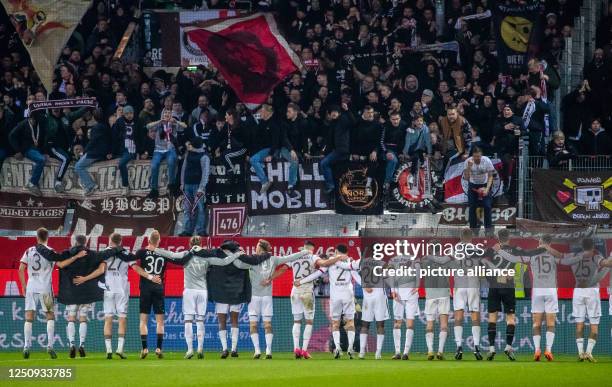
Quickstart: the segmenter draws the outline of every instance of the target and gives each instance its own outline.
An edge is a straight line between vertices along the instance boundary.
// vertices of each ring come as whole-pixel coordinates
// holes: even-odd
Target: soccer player
[[[391,259],[389,264],[397,269],[402,267],[415,269],[417,275],[413,276],[406,275],[393,277],[391,280],[392,288],[394,324],[393,330],[393,334],[395,353],[392,359],[397,360],[408,360],[414,336],[414,322],[415,318],[420,312],[418,302],[419,296],[418,291],[418,274],[420,267],[419,262],[412,260],[408,257],[404,256],[398,256]],[[403,354],[400,354],[401,342],[401,328],[403,320],[405,321],[406,331]]]
[[[24,344],[23,355],[25,359],[29,359],[32,339],[32,327],[38,303],[41,309],[46,315],[47,321],[46,325],[47,331],[47,352],[52,359],[56,359],[57,355],[53,348],[54,340],[55,317],[54,312],[54,302],[52,284],[52,273],[55,262],[45,258],[37,250],[35,245],[27,249],[20,260],[19,272],[19,276],[22,292],[25,296]],[[48,230],[44,228],[40,228],[36,230],[37,239],[37,243],[46,246],[48,241]],[[62,266],[70,264],[76,260],[86,255],[86,251],[81,251],[62,263]],[[26,268],[28,276],[27,282],[25,276]]]
[[[222,266],[231,264],[242,252],[233,254],[228,251],[228,255],[224,258],[215,258],[213,252],[209,253],[209,257],[204,257],[193,255],[190,250],[174,253],[157,247],[154,252],[161,256],[183,264],[184,280],[183,302],[184,328],[184,333],[187,346],[187,351],[184,357],[186,359],[190,359],[194,356],[193,347],[193,322],[195,317],[196,324],[197,346],[197,358],[202,360],[204,356],[203,347],[205,332],[204,321],[208,300],[208,292],[206,275],[210,264]],[[190,239],[189,244],[192,251],[197,251],[202,254],[206,254],[204,250],[201,250],[201,237],[195,236]]]
[[[444,347],[448,334],[448,317],[450,310],[450,285],[448,277],[436,276],[424,276],[424,284],[426,292],[425,312],[426,320],[426,333],[425,337],[428,350],[427,359],[432,360],[436,358],[439,360],[444,360]],[[420,264],[423,269],[430,270],[440,268],[449,262],[447,257],[424,256],[421,260]],[[434,327],[436,319],[439,319],[440,328],[438,346],[438,351],[434,354]]]
[[[271,281],[272,275],[278,266],[286,264],[310,254],[306,249],[297,253],[289,255],[284,257],[272,256],[267,260],[257,265],[250,265],[239,260],[233,262],[237,268],[249,270],[252,287],[252,294],[248,309],[250,328],[250,334],[254,348],[254,359],[260,359],[261,353],[259,342],[258,325],[260,318],[263,322],[265,335],[266,351],[266,359],[272,359],[272,350],[273,332],[272,327],[273,305]],[[272,250],[270,243],[266,240],[260,239],[256,247],[256,254],[270,254]]]
[[[546,337],[546,345],[544,355],[549,362],[553,360],[552,348],[554,343],[555,331],[556,313],[558,313],[557,276],[557,258],[552,254],[553,250],[550,246],[552,239],[549,235],[544,235],[540,241],[540,245],[537,249],[523,252],[522,256],[515,256],[503,250],[497,244],[494,248],[502,258],[514,263],[518,262],[529,264],[532,272],[533,280],[533,287],[531,301],[531,310],[533,318],[533,340],[535,349],[534,356],[534,361],[540,361],[541,357],[541,326],[544,318],[547,326]]]
[[[374,275],[374,268],[382,266],[385,263],[371,258],[366,260],[351,262],[352,266],[356,266],[359,262],[359,274],[354,277],[363,288],[362,314],[360,336],[360,346],[359,359],[365,359],[368,335],[371,322],[376,321],[376,327],[377,331],[375,359],[378,360],[382,359],[382,348],[384,341],[385,321],[389,319],[387,296],[385,292],[385,280],[379,276]]]
[[[148,239],[148,246],[144,249],[139,249],[135,254],[140,263],[139,265],[144,271],[136,270],[140,275],[140,322],[139,327],[142,347],[140,358],[143,359],[147,357],[149,351],[147,342],[148,332],[147,320],[152,309],[155,315],[157,340],[155,353],[159,360],[163,358],[162,350],[164,331],[165,304],[164,291],[164,276],[167,262],[165,258],[159,254],[155,253],[155,249],[159,247],[160,239],[160,231],[154,230],[150,235]]]
[[[516,305],[514,279],[514,276],[498,276],[494,277],[489,277],[488,310],[488,329],[489,351],[487,355],[487,360],[493,361],[496,353],[495,348],[495,340],[497,332],[497,325],[498,313],[504,311],[506,318],[506,344],[504,352],[510,361],[516,360],[512,346],[515,332],[515,309]],[[488,253],[493,259],[481,261],[486,265],[494,269],[509,269],[514,267],[515,263],[509,262],[490,250]],[[509,232],[506,228],[498,231],[498,240],[504,250],[514,253],[520,253],[520,251],[509,245]]]
[[[334,355],[334,359],[339,359],[342,355],[340,340],[340,322],[342,315],[344,318],[348,341],[348,346],[347,353],[352,360],[353,356],[353,347],[355,336],[355,329],[354,320],[355,310],[354,289],[352,281],[353,276],[351,272],[358,270],[359,265],[359,261],[352,261],[348,256],[348,247],[342,244],[338,244],[335,249],[334,256],[327,259],[317,259],[316,265],[320,267],[320,272],[328,275],[330,283],[330,302],[332,326],[332,334],[335,346]],[[322,274],[312,274],[300,281],[300,285],[310,282]]]
[[[561,259],[560,263],[566,265],[570,265],[576,281],[572,302],[572,315],[576,322],[576,342],[578,349],[578,360],[583,361],[596,362],[592,354],[597,339],[598,333],[599,323],[601,315],[601,305],[599,285],[599,280],[606,274],[608,270],[600,270],[605,259],[599,254],[591,238],[586,238],[582,240],[582,247],[583,251],[573,256],[567,256]],[[586,350],[584,348],[584,322],[588,318],[590,325],[590,330]]]
[[[296,359],[302,358],[307,359],[311,358],[308,348],[313,329],[313,324],[316,305],[313,285],[312,281],[300,285],[300,281],[314,273],[321,273],[316,268],[316,262],[319,258],[313,254],[315,247],[311,241],[304,242],[304,250],[309,251],[311,254],[303,256],[291,263],[293,282],[290,299],[294,323],[293,322],[292,332],[294,348],[294,354]],[[304,319],[305,325],[302,337],[302,345],[300,348],[300,343],[301,323]],[[271,278],[273,279],[281,274],[281,270],[276,270]]]

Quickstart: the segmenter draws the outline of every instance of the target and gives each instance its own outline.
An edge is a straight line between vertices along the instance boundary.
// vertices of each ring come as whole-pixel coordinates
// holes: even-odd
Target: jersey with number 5
[[[305,278],[313,273],[317,270],[315,264],[317,257],[311,254],[309,254],[288,264],[291,268],[293,273],[293,282]],[[293,286],[292,293],[296,292],[303,293],[312,293],[313,289],[313,282],[309,282],[298,287]]]
[[[352,281],[352,275],[350,269],[344,269],[334,264],[328,268],[328,274],[330,285],[330,297],[335,298],[339,298],[346,299],[354,297],[354,287]]]
[[[160,276],[162,282],[161,284],[157,284],[146,278],[142,277],[140,279],[140,288],[163,287],[164,277],[167,262],[165,258],[152,251],[145,249],[140,249],[135,254],[138,259],[143,270],[149,274],[155,276],[155,275]]]
[[[28,278],[26,290],[33,293],[48,293],[52,292],[52,273],[54,266],[54,262],[49,261],[40,255],[37,251],[35,246],[27,249],[23,255],[20,261],[21,262],[27,265]]]

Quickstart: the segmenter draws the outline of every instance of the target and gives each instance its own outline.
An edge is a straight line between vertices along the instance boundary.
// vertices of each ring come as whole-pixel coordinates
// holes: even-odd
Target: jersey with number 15
[[[140,249],[135,254],[139,261],[140,265],[144,271],[151,275],[156,276],[154,275],[160,276],[162,282],[161,284],[157,284],[146,278],[142,277],[140,279],[140,288],[152,288],[159,287],[163,288],[165,268],[167,262],[165,258],[152,251],[145,249]]]

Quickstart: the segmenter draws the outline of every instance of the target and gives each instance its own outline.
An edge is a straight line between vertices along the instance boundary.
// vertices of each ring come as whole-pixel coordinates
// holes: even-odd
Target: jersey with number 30
[[[40,255],[37,251],[35,246],[34,246],[27,249],[19,262],[25,263],[27,266],[28,278],[27,287],[26,291],[34,293],[52,293],[52,273],[54,266],[54,262],[49,261]]]
[[[145,249],[140,249],[135,254],[138,259],[143,270],[149,274],[155,276],[155,275],[160,276],[162,282],[161,284],[157,284],[146,278],[142,277],[140,279],[140,288],[153,288],[158,287],[163,288],[165,270],[167,261],[164,257],[152,251]]]

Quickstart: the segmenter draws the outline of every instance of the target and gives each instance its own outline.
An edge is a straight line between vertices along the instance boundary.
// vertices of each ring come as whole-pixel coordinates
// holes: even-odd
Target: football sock
[[[490,349],[491,352],[494,352],[496,333],[496,323],[490,322],[489,322],[487,327],[488,339],[490,346],[490,348],[493,347],[493,350]]]
[[[340,340],[340,332],[338,331],[333,331],[332,334],[333,339],[335,346],[335,348],[339,351],[341,351]]]
[[[259,354],[261,353],[259,343],[259,334],[257,333],[253,333],[250,335],[253,345],[255,354]],[[232,346],[233,348],[233,344],[232,342]]]
[[[225,330],[221,330],[217,332],[221,343],[222,349],[224,351],[228,350],[227,349],[227,331]]]
[[[438,352],[442,353],[444,352],[445,340],[446,342],[448,332],[446,331],[441,331],[439,334],[439,341]]]
[[[376,353],[377,355],[381,355],[382,348],[384,341],[384,334],[377,334]]]
[[[265,334],[266,350],[266,354],[268,355],[272,353],[272,349],[273,335],[274,337],[273,333],[267,333]]]
[[[141,341],[142,349],[146,349],[148,348],[147,335],[141,335]]]
[[[366,349],[368,334],[364,333],[361,333],[360,336],[360,352],[361,354],[365,354],[366,353]]]
[[[161,351],[163,344],[163,340],[164,334],[157,334],[157,344],[156,348],[159,348]]]
[[[231,330],[231,337],[232,343],[231,347],[232,351],[236,351],[237,349],[239,333],[239,328],[236,328],[232,327]]]
[[[587,354],[591,355],[597,340],[589,338],[587,343],[587,347],[586,352]]]
[[[547,331],[546,334],[546,351],[551,351],[553,346],[555,335],[555,333],[553,332]]]
[[[299,349],[299,338],[301,330],[301,324],[299,323],[294,323],[292,329],[292,333],[293,339],[294,349]],[[304,333],[306,333],[306,328],[309,326],[307,325]]]
[[[24,348],[29,348],[31,347],[32,335],[32,322],[28,321],[27,320],[24,324],[24,333],[25,343]]]
[[[514,340],[515,330],[515,325],[513,324],[509,324],[508,326],[507,324],[506,337],[506,343],[508,346],[512,346]]]
[[[106,353],[112,353],[112,341],[111,336],[105,336],[105,345]]]
[[[348,351],[352,352],[353,350],[353,346],[355,338],[355,331],[347,331],[348,343]]]
[[[481,331],[481,327],[479,326],[472,326],[472,332],[474,344],[475,346],[479,346],[480,345]]]
[[[534,335],[533,337],[534,347],[536,351],[541,349],[541,336],[539,335]]]
[[[197,350],[202,352],[203,348],[203,344],[204,340],[205,330],[204,322],[202,321],[197,321],[196,324],[197,344]]]
[[[117,346],[117,353],[123,353],[124,349],[125,336],[119,336]]]
[[[75,341],[75,332],[76,334],[75,324],[73,321],[69,321],[66,328],[67,337],[70,345],[73,346]]]
[[[428,352],[433,352],[434,340],[434,333],[432,332],[427,332],[425,336],[426,340],[427,348],[428,348]]]
[[[309,324],[306,324],[304,330],[303,335],[303,339],[302,350],[307,351],[310,339],[312,335],[313,325]],[[299,337],[298,339],[298,344],[299,342]]]
[[[408,354],[410,351],[413,340],[414,334],[414,330],[412,329],[407,329],[406,332],[405,343],[404,350],[404,354]]]
[[[193,350],[193,326],[192,322],[185,322],[184,327],[184,335],[187,346],[187,352],[192,352]]]
[[[463,326],[454,326],[454,335],[456,346],[459,347],[462,345]]]
[[[578,351],[578,354],[583,354],[584,352],[584,338],[578,338],[577,340],[576,338],[576,343]]]
[[[399,354],[400,353],[401,339],[401,329],[395,329],[394,327],[393,332],[393,337],[395,350],[395,354]]]
[[[87,323],[85,322],[81,322],[79,325],[79,332],[80,346],[84,346],[86,340],[87,332]]]
[[[46,324],[47,332],[47,337],[48,341],[47,344],[48,348],[53,348],[54,342],[54,338],[55,320],[47,320],[47,326]]]

